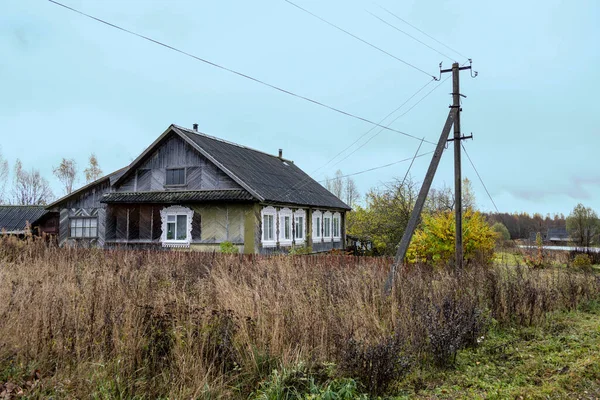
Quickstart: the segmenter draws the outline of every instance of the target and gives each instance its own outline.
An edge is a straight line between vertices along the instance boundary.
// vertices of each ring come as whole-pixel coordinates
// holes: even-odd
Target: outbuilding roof
[[[27,206],[3,205],[0,208],[0,233],[2,232],[18,234],[24,233],[27,223],[34,225],[36,221],[45,215],[48,211],[45,210],[45,206]]]

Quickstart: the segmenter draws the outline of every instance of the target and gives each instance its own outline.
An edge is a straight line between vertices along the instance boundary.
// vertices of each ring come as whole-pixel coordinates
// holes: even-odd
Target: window
[[[97,238],[97,218],[70,218],[70,237],[75,238]]]
[[[294,212],[294,238],[296,244],[300,244],[304,243],[305,237],[305,210],[299,209]]]
[[[171,206],[160,211],[162,222],[162,233],[161,240],[164,247],[188,247],[191,241],[192,221],[194,212],[191,209],[179,206]]]
[[[274,239],[274,216],[272,215],[264,215],[263,218],[263,241],[273,241]]]
[[[269,207],[265,207],[261,210],[262,222],[262,242],[263,246],[268,247],[272,247],[276,245],[275,224],[277,213],[276,209],[270,206]]]
[[[319,211],[314,211],[312,216],[313,230],[313,239],[318,239],[320,240],[322,236],[322,213]]]
[[[323,216],[323,237],[327,239],[328,239],[332,237],[331,226],[332,217],[331,212],[325,212]]]
[[[185,173],[185,168],[173,168],[166,170],[166,185],[169,186],[186,185],[185,178],[186,178]]]
[[[341,217],[340,213],[335,213],[333,214],[332,225],[333,235],[334,241],[340,241],[341,237]]]
[[[187,215],[167,215],[167,240],[187,240],[187,234],[186,230],[187,224]]]
[[[281,245],[292,245],[292,219],[293,215],[292,211],[288,208],[284,208],[279,211],[279,234],[278,238]]]

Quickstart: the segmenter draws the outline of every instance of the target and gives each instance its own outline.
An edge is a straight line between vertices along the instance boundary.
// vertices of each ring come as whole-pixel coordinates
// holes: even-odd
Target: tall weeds
[[[183,252],[154,252],[57,248],[40,241],[19,242],[8,237],[0,240],[0,371],[8,365],[20,366],[23,375],[38,369],[42,379],[36,390],[46,390],[59,396],[88,397],[90,393],[100,397],[246,397],[259,388],[274,370],[303,365],[315,376],[330,379],[331,374],[356,378],[371,392],[380,392],[416,363],[451,364],[458,350],[473,345],[492,319],[499,324],[534,324],[540,322],[548,311],[576,307],[580,302],[598,295],[600,283],[596,275],[559,270],[531,270],[524,267],[475,266],[459,273],[422,267],[405,270],[399,276],[391,296],[383,295],[387,259],[340,257],[276,257],[270,258]],[[334,372],[322,373],[323,365],[335,364]]]

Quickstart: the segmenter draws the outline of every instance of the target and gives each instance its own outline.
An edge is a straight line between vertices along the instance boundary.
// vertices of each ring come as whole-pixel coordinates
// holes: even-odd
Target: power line
[[[296,4],[289,0],[283,0],[288,3],[329,25],[343,32],[352,37],[373,48],[389,56],[418,71],[431,77],[435,80],[439,79],[420,68],[394,55],[371,43],[363,39],[340,27],[330,22],[306,9]]]
[[[461,145],[470,163],[479,179],[487,194],[494,207],[496,210],[496,212],[500,213],[497,206],[496,205],[487,188],[480,175],[475,166],[466,149],[463,143],[461,143]]]
[[[378,124],[368,119],[325,104],[282,88],[245,74],[223,66],[199,57],[159,41],[98,18],[53,0],[47,0],[52,3],[96,21],[122,31],[159,45],[171,50],[212,66],[237,75],[281,92],[312,103],[336,112],[390,131],[392,131],[417,140],[421,139],[410,134]]]
[[[455,61],[454,59],[432,47],[417,38],[402,30],[401,29],[385,20],[374,14],[369,11],[367,11],[368,13],[385,24],[400,32],[416,41],[421,44],[441,55],[447,58],[451,61]]]
[[[457,54],[466,59],[468,59],[468,57],[464,55],[436,39],[420,29],[400,17],[379,4],[375,3],[378,6],[388,13],[421,33],[443,46]]]
[[[360,141],[364,136],[368,134],[376,128],[374,126],[363,134],[351,144],[339,152],[333,157],[327,161],[327,162],[311,172],[308,176],[299,182],[295,184],[284,193],[283,197],[287,196],[290,193],[295,190],[298,190],[305,186],[313,179],[311,176],[312,175],[323,168],[328,165],[340,155]],[[402,104],[379,121],[379,124],[384,123],[382,122],[399,110],[405,105],[413,98],[424,89],[434,81],[429,79],[429,81],[408,98]],[[334,165],[338,165],[341,161],[345,160],[348,156],[355,153],[359,149],[365,145],[363,144],[356,150],[352,152]],[[421,144],[423,141],[421,139]],[[381,132],[382,130],[378,131]]]
[[[358,142],[365,136],[375,129],[377,128],[374,126],[364,133],[358,138],[348,146],[342,150],[333,157],[325,164],[313,171],[311,175],[318,171],[326,166],[340,155],[353,146]],[[413,94],[399,106],[388,114],[377,123],[382,124],[384,120],[385,120],[399,110],[405,105],[413,98],[424,89],[434,81],[430,80]]]
[[[450,78],[447,77],[435,87],[403,113],[395,118],[386,125],[389,126],[400,118],[405,115],[413,109],[434,91],[438,88],[445,82]],[[359,150],[380,134],[384,130],[381,129],[373,135],[352,152],[334,164],[333,166],[339,165],[342,162],[348,158]],[[434,143],[423,139],[422,141],[430,144]],[[372,131],[376,127],[374,127],[366,133],[368,133]]]
[[[402,181],[401,186],[402,187],[408,176],[416,158],[421,147],[423,143],[423,141],[422,140],[418,147],[408,168]]]
[[[371,168],[357,172],[337,177],[335,178],[343,178],[357,175],[388,167],[394,165],[404,162],[416,159],[433,153],[435,151],[430,151],[430,152],[419,154],[421,155],[416,155],[413,157],[407,158],[400,160],[387,164],[376,167]],[[324,180],[318,181],[319,183],[323,183],[327,181],[326,179]]]

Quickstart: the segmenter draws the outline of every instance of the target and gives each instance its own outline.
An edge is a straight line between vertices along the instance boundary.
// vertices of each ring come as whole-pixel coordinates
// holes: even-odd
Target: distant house
[[[569,235],[565,227],[554,227],[549,229],[545,232],[541,232],[543,242],[547,243],[558,244],[566,244],[571,240]],[[532,242],[536,242],[537,232],[530,232],[529,239]]]
[[[565,227],[560,227],[556,228],[549,228],[545,239],[549,242],[557,244],[564,244],[570,242],[570,237]]]
[[[345,213],[351,208],[306,174],[291,161],[283,158],[281,149],[278,156],[271,155],[207,135],[175,125],[171,126],[128,166],[81,188],[50,205],[47,209],[60,213],[59,242],[61,246],[75,244],[108,247],[122,246],[140,248],[189,248],[197,250],[218,250],[220,243],[230,242],[246,253],[261,253],[286,252],[294,246],[308,246],[313,253],[343,248],[345,241]]]
[[[32,234],[40,234],[45,233],[54,235],[58,233],[58,214],[46,210],[46,206],[28,206],[6,205],[0,205],[0,234],[20,235],[24,235],[28,228]]]

